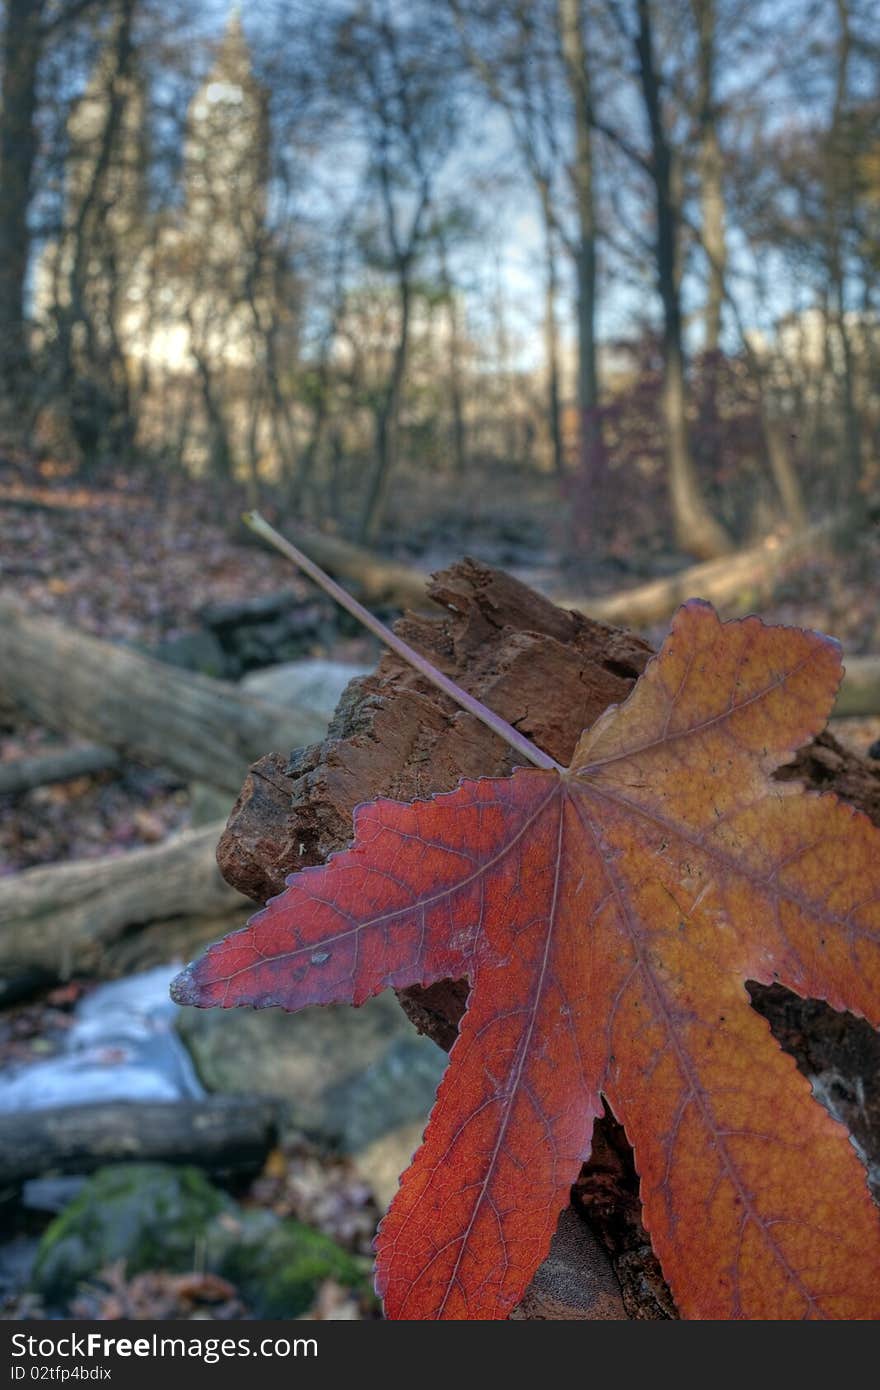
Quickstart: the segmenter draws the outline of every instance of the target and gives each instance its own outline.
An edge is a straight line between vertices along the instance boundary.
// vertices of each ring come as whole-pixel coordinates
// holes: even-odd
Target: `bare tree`
[[[592,86],[585,33],[586,14],[583,0],[558,0],[559,33],[574,122],[573,157],[570,168],[576,208],[578,233],[573,249],[577,281],[578,365],[578,395],[581,469],[589,494],[590,510],[595,511],[601,498],[605,459],[599,405],[596,340],[597,282],[597,222],[594,191],[593,108]]]
[[[400,448],[400,415],[409,357],[416,271],[428,241],[432,198],[438,176],[451,150],[456,134],[454,91],[448,66],[438,61],[431,12],[416,7],[399,17],[385,1],[359,5],[337,22],[333,38],[331,83],[335,92],[343,87],[357,122],[356,137],[365,145],[369,186],[375,190],[379,201],[363,246],[374,267],[389,273],[394,295],[393,340],[389,345],[390,364],[384,382],[374,397],[375,461],[367,479],[357,531],[360,539],[374,540],[381,523]]]
[[[657,68],[651,0],[636,0],[637,27],[634,37],[641,91],[650,134],[651,150],[650,168],[653,182],[656,220],[656,278],[663,311],[663,347],[664,369],[663,399],[670,497],[677,543],[685,550],[703,559],[721,555],[730,548],[729,539],[706,505],[701,492],[689,436],[680,290],[680,261],[682,217],[680,167],[666,130],[660,75]]]
[[[30,351],[26,305],[26,289],[31,250],[29,219],[37,149],[38,86],[41,64],[47,47],[89,10],[98,8],[99,0],[66,0],[65,4],[47,0],[6,0],[2,44],[2,87],[0,91],[0,415],[6,428],[20,429],[27,417],[30,380]]]

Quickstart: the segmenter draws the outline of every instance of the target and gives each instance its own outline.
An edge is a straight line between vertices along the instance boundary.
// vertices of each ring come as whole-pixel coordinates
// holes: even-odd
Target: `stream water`
[[[103,1101],[159,1101],[204,1095],[188,1054],[173,1025],[179,1008],[169,999],[169,983],[181,966],[172,963],[96,987],[77,1004],[72,1025],[63,1038],[60,1051],[51,1057],[9,1068],[0,1078],[0,1113]]]

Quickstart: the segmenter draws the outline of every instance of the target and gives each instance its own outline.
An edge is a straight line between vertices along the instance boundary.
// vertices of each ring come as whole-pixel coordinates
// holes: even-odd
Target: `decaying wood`
[[[270,1099],[252,1097],[228,1096],[170,1102],[115,1102],[51,1108],[5,1115],[0,1133],[0,1190],[47,1173],[88,1173],[105,1164],[134,1161],[159,1161],[184,1164],[192,1163],[213,1172],[254,1173],[260,1169],[276,1139],[276,1108]]]
[[[15,599],[0,596],[0,696],[12,701],[48,727],[77,734],[143,762],[168,767],[183,778],[237,791],[247,765],[268,748],[300,746],[323,734],[323,721],[312,713],[274,706],[244,693],[235,686],[183,671],[122,647],[76,631],[21,604]]]
[[[241,895],[223,881],[215,861],[215,848],[222,825],[212,824],[201,829],[186,832],[158,846],[93,860],[28,870],[5,880],[0,905],[0,1002],[20,992],[22,980],[64,978],[74,971],[98,973],[104,951],[134,926],[176,916],[218,916],[241,906]]]
[[[109,749],[89,745],[27,758],[22,758],[0,763],[0,795],[17,795],[41,786],[71,781],[83,776],[91,776],[118,768],[120,764],[119,755]]]
[[[280,751],[260,759],[248,776],[218,848],[218,862],[228,882],[258,902],[280,892],[288,873],[319,862],[351,841],[351,812],[359,802],[381,796],[408,799],[454,788],[460,778],[509,773],[514,760],[507,746],[389,653],[374,674],[353,682],[343,697],[326,741],[290,756]],[[652,653],[649,645],[637,637],[560,608],[508,576],[468,560],[433,578],[429,592],[444,614],[434,618],[409,616],[397,626],[402,635],[443,670],[558,760],[567,764],[579,735],[608,705],[624,699]],[[596,1126],[593,1156],[575,1189],[573,1198],[606,1249],[621,1287],[627,1317],[651,1318],[674,1316],[674,1307],[642,1226],[635,1168],[621,1129],[610,1116]],[[782,774],[837,793],[880,822],[880,776],[824,733]],[[425,990],[404,990],[400,1000],[418,1027],[449,1049],[466,1002],[466,984],[451,980]],[[790,1039],[791,1017],[784,1030],[772,996],[757,990],[756,1005]],[[869,1064],[864,1034],[851,1053]]]

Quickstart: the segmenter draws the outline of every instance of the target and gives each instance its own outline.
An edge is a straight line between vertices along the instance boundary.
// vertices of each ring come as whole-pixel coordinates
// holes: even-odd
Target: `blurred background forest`
[[[0,4],[0,877],[0,1109],[8,1138],[0,1146],[0,1297],[7,1314],[374,1317],[364,1259],[379,1215],[420,1133],[443,1058],[387,1000],[313,1020],[180,1018],[166,999],[171,966],[245,916],[246,900],[218,879],[213,852],[249,762],[320,740],[345,684],[375,662],[375,645],[239,526],[241,507],[257,507],[387,618],[421,601],[425,574],[468,553],[587,613],[660,640],[676,603],[692,594],[833,632],[852,660],[834,731],[866,763],[880,754],[880,23],[872,0],[258,0],[3,0]],[[130,1104],[155,1107],[131,1136]],[[99,1151],[143,1162],[100,1169]]]
[[[428,551],[451,508],[457,537],[522,496],[516,539],[583,569],[613,556],[622,568],[645,568],[672,551],[707,558],[771,530],[846,507],[863,514],[878,483],[878,225],[880,221],[880,114],[876,12],[862,0],[636,3],[536,0],[532,3],[261,3],[228,15],[221,3],[176,4],[174,0],[9,0],[4,30],[0,245],[0,384],[8,436],[81,463],[86,477],[139,464],[160,480],[182,474],[245,485],[254,504],[271,493],[281,514],[323,522],[362,542],[395,539]]]

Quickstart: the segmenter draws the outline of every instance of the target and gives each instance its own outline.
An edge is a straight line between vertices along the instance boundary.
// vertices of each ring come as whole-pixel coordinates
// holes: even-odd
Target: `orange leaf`
[[[880,1023],[880,832],[840,802],[770,780],[771,771],[823,726],[841,674],[837,645],[813,633],[764,625],[755,618],[721,625],[710,606],[694,601],[679,611],[668,639],[622,707],[609,710],[581,739],[569,770],[522,770],[410,805],[381,800],[357,809],[354,847],[299,875],[248,927],[213,947],[175,983],[180,1003],[288,1007],[342,1000],[358,1003],[382,989],[468,976],[469,1004],[424,1139],[377,1237],[377,1284],[390,1318],[501,1318],[516,1304],[545,1254],[605,1096],[633,1142],[647,1226],[681,1313],[692,1318],[880,1318],[880,1221],[853,1148],[749,1004],[745,980],[775,981]]]

